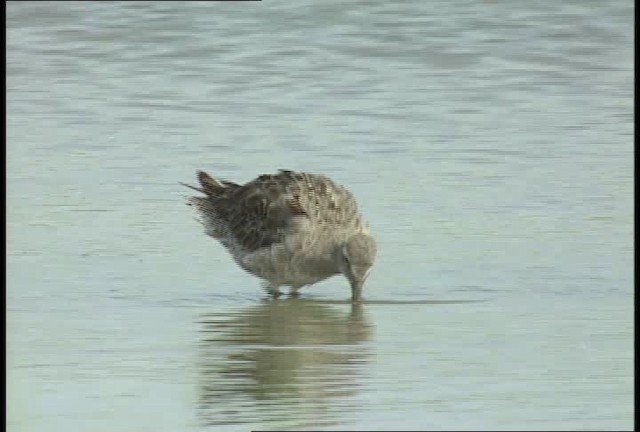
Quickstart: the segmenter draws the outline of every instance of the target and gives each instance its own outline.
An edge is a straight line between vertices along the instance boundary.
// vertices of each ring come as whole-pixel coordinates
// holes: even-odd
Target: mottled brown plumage
[[[376,245],[368,234],[367,226],[358,213],[357,204],[350,192],[323,175],[281,170],[274,175],[264,174],[243,185],[227,181],[218,181],[200,170],[197,175],[201,187],[187,186],[206,195],[189,198],[189,204],[194,206],[207,234],[217,239],[226,247],[241,267],[268,282],[271,291],[276,292],[279,285],[290,285],[295,290],[304,285],[311,284],[344,270],[339,262],[343,248],[351,237],[355,250],[366,255],[363,259],[355,260],[366,265],[366,273],[372,264]],[[350,280],[366,278],[365,274],[351,272]]]

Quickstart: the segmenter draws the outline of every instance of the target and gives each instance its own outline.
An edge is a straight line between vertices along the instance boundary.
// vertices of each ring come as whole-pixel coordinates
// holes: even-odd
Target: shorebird
[[[201,187],[182,184],[203,194],[188,198],[188,204],[195,208],[198,220],[203,226],[206,234],[219,241],[242,269],[260,278],[265,289],[275,297],[280,296],[280,286],[290,286],[290,295],[296,295],[301,287],[313,284],[337,274],[343,274],[350,283],[352,302],[361,301],[362,288],[374,262],[376,251],[376,244],[358,210],[356,201],[350,191],[323,175],[280,170],[275,175],[264,174],[243,185],[223,180],[216,180],[203,171],[196,172]]]

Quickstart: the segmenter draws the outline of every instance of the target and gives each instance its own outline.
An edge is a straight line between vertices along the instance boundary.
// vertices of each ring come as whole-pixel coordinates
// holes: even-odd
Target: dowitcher
[[[296,295],[301,287],[313,284],[337,274],[343,274],[350,283],[352,302],[360,301],[363,285],[373,265],[376,253],[376,244],[359,212],[353,194],[324,175],[281,170],[273,175],[262,175],[243,185],[223,180],[216,180],[203,171],[196,173],[201,187],[183,184],[205,195],[188,197],[188,204],[195,208],[198,220],[204,227],[206,234],[216,239],[225,246],[237,264],[246,271],[262,279],[264,287],[276,298],[280,293],[279,286],[289,286],[291,295]]]

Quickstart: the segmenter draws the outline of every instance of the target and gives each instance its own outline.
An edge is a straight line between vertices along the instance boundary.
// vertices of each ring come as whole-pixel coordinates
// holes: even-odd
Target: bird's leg
[[[268,281],[263,281],[262,284],[264,290],[270,295],[274,298],[278,298],[281,294],[281,293],[278,288],[278,285],[276,285]]]
[[[295,298],[299,297],[299,289],[302,287],[300,286],[292,286],[289,292],[289,296],[293,298]]]
[[[272,296],[272,298],[276,299],[282,294],[277,287],[271,286],[273,285],[268,285],[266,288],[267,293]]]

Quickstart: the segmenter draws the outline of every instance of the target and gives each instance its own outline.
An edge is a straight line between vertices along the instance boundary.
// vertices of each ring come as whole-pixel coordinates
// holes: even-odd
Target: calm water
[[[356,2],[271,0],[260,3],[10,2],[7,6],[8,425],[10,431],[183,431],[273,429],[495,429],[631,429],[633,425],[633,180],[633,4],[629,1]],[[378,240],[380,255],[365,288],[366,304],[351,307],[347,282],[338,277],[304,290],[301,299],[266,300],[256,279],[238,269],[220,246],[204,235],[186,206],[180,181],[192,181],[197,168],[239,182],[283,167],[326,173],[352,189]]]

